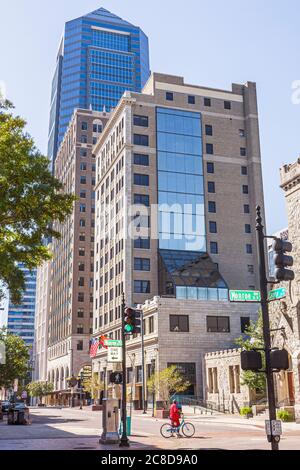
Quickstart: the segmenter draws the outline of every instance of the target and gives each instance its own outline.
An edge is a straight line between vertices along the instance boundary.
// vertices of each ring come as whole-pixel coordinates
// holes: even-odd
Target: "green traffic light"
[[[135,326],[127,324],[126,326],[125,324],[125,330],[127,333],[131,333],[133,331],[134,327]]]

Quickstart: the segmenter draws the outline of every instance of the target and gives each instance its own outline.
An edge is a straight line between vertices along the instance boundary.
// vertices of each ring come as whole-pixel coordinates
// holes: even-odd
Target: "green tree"
[[[12,104],[7,101],[0,100],[0,281],[9,289],[11,298],[14,303],[20,303],[24,286],[24,276],[16,263],[23,263],[29,269],[34,269],[43,262],[51,258],[50,252],[43,242],[44,238],[60,236],[59,232],[53,228],[53,222],[62,223],[71,212],[75,198],[73,195],[64,194],[61,182],[52,175],[49,166],[49,160],[36,149],[33,139],[25,132],[26,121],[20,117],[12,114]],[[0,285],[0,296],[4,295]]]
[[[236,345],[245,350],[252,350],[255,348],[259,349],[264,348],[263,331],[263,325],[262,314],[260,310],[258,318],[256,322],[251,321],[250,324],[245,331],[245,335],[241,336],[236,339]],[[258,373],[250,371],[243,371],[241,378],[241,384],[248,386],[250,390],[254,392],[257,391],[260,393],[264,393],[266,390],[266,378],[264,373]],[[263,368],[265,368],[265,356],[262,351],[262,356]]]
[[[14,384],[15,379],[21,380],[26,378],[27,375],[30,370],[29,361],[30,356],[29,353],[29,349],[26,345],[23,339],[16,335],[10,334],[3,327],[0,331],[0,344],[4,350],[5,354],[5,359],[4,363],[0,364],[0,388],[11,388]]]
[[[190,382],[186,380],[184,376],[176,366],[171,366],[163,370],[154,374],[148,379],[147,384],[148,390],[152,393],[159,394],[160,399],[165,403],[165,406],[168,406],[171,396],[176,393],[182,393],[186,391],[190,386]]]
[[[100,392],[104,390],[104,382],[100,380],[98,374],[94,373],[92,377],[89,379],[85,379],[83,382],[83,389],[91,394],[92,399],[97,399]]]
[[[27,385],[27,390],[30,396],[39,398],[39,402],[42,403],[42,397],[50,393],[54,390],[54,388],[53,384],[49,382],[39,381],[35,381]]]

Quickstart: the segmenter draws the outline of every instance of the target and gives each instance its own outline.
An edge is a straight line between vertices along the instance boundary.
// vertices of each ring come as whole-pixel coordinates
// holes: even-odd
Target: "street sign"
[[[286,289],[287,288],[280,288],[273,290],[269,292],[268,299],[269,301],[278,300],[286,297],[287,294]]]
[[[120,347],[108,347],[108,352],[107,361],[111,363],[121,363],[122,361],[122,348]]]
[[[268,420],[266,421],[265,422],[265,427],[267,436],[272,436],[270,435],[277,436],[281,436],[282,434],[282,424],[280,420],[274,420],[272,421]]]
[[[109,347],[122,347],[122,340],[114,340],[108,339],[106,340],[105,341],[105,345]]]
[[[234,290],[230,290],[229,293],[231,302],[260,302],[261,300],[261,295],[260,291],[248,291]]]

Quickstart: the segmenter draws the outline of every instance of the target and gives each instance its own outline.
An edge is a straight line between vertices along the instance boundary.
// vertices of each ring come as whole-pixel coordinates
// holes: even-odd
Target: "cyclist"
[[[180,410],[176,400],[173,400],[173,403],[170,408],[170,418],[172,427],[175,428],[177,437],[180,438],[181,436],[179,432],[180,426]]]

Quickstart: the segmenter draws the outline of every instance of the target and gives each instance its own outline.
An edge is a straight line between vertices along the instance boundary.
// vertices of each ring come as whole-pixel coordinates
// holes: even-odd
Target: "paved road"
[[[42,409],[32,408],[31,413],[32,424],[27,426],[8,426],[5,421],[0,424],[0,450],[37,450],[94,450],[119,448],[115,446],[104,446],[99,444],[99,437],[101,433],[101,427],[102,412],[93,412],[89,409],[58,409],[52,408]],[[250,421],[236,417],[224,416],[195,416],[186,418],[192,421],[196,429],[196,434],[192,439],[181,438],[162,439],[159,432],[160,427],[165,421],[155,419],[148,415],[135,414],[132,421],[131,449],[217,449],[236,450],[269,449],[270,445],[266,441],[263,419]],[[291,424],[284,426],[284,435],[280,445],[280,449],[300,449],[300,425]]]

